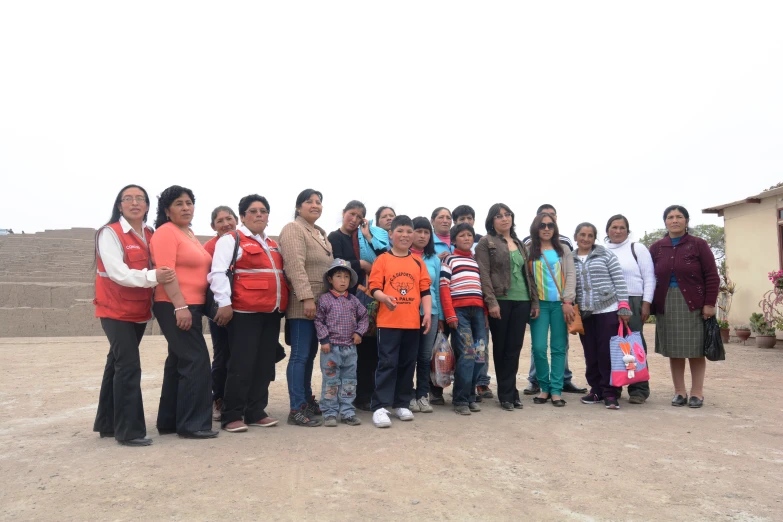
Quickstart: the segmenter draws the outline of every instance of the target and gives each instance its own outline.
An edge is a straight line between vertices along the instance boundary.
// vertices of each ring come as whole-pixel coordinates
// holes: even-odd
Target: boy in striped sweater
[[[440,296],[446,322],[452,330],[453,347],[457,353],[453,394],[454,412],[465,415],[480,411],[476,395],[476,385],[482,368],[485,363],[487,338],[486,331],[486,312],[481,287],[478,264],[471,253],[475,234],[471,225],[462,222],[451,229],[451,242],[455,249],[453,254],[446,257],[441,268],[440,281]]]

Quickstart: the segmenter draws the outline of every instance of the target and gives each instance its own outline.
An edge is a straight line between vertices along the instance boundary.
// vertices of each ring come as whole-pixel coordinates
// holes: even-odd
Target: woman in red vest
[[[184,438],[204,439],[218,437],[218,432],[212,430],[212,414],[210,356],[202,331],[202,323],[207,286],[207,278],[211,265],[211,257],[190,229],[194,213],[195,197],[190,189],[175,185],[164,190],[159,197],[156,221],[156,231],[150,245],[154,266],[172,266],[177,275],[176,280],[159,286],[155,289],[153,311],[168,344],[168,356],[165,363],[157,420],[159,434],[177,433]]]
[[[144,446],[151,444],[151,439],[147,438],[140,384],[141,374],[139,347],[147,325],[151,318],[152,288],[159,283],[168,283],[174,280],[174,271],[164,266],[151,270],[149,243],[154,231],[145,225],[150,203],[147,192],[139,185],[128,185],[117,194],[109,222],[97,232],[95,258],[97,269],[95,288],[95,312],[110,343],[110,347],[102,381],[94,429],[102,437],[114,437],[121,445]]]
[[[214,321],[221,326],[228,325],[229,342],[231,357],[224,393],[221,423],[224,430],[231,432],[245,432],[249,426],[268,427],[276,425],[279,421],[267,415],[268,389],[274,373],[281,319],[288,303],[288,291],[283,270],[283,260],[276,242],[265,235],[270,209],[267,199],[255,193],[241,199],[238,208],[242,225],[237,229],[239,244],[232,283],[226,273],[231,265],[236,243],[235,234],[227,234],[221,237],[216,244],[209,281],[219,307]]]

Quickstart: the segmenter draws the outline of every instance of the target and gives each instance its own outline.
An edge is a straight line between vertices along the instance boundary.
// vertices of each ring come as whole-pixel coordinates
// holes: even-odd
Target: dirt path
[[[372,427],[369,413],[359,412],[364,426],[308,429],[285,425],[241,434],[222,433],[216,440],[196,441],[158,435],[154,427],[166,348],[163,337],[147,337],[142,344],[143,389],[148,430],[155,443],[149,448],[126,448],[91,432],[107,345],[105,338],[0,339],[0,475],[0,520],[217,520],[367,520],[783,520],[783,392],[780,387],[783,350],[760,350],[754,346],[728,345],[728,361],[708,364],[705,407],[700,410],[670,407],[672,391],[666,359],[650,356],[653,398],[645,405],[634,406],[622,399],[620,412],[579,404],[577,396],[566,396],[568,407],[535,406],[527,397],[523,411],[503,412],[495,400],[483,402],[483,412],[460,418],[445,406],[384,431]],[[278,365],[278,381],[272,384],[270,414],[285,421],[287,397],[284,362]],[[584,365],[578,340],[571,337],[571,365],[579,383],[584,383]],[[523,388],[530,351],[527,342],[523,351],[519,385]]]

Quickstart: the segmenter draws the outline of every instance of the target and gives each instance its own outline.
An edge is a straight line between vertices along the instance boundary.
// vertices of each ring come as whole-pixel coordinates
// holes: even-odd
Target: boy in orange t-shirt
[[[391,227],[392,248],[378,257],[374,263],[369,280],[370,293],[381,303],[376,321],[379,361],[376,373],[376,383],[371,402],[373,412],[373,423],[380,428],[389,427],[391,423],[386,407],[394,407],[394,415],[404,421],[413,420],[413,414],[408,408],[413,395],[413,380],[420,333],[427,333],[431,325],[431,303],[430,288],[431,280],[424,262],[409,251],[413,236],[413,223],[408,216],[400,215],[395,218]],[[420,304],[424,314],[420,316]]]

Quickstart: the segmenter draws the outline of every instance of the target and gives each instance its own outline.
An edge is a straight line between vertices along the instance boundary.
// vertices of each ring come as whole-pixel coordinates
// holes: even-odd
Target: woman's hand
[[[565,321],[569,324],[575,320],[575,314],[574,309],[572,305],[568,303],[564,303],[562,306],[562,310],[564,315]]]
[[[646,323],[650,315],[651,303],[642,301],[641,312],[641,317],[642,323]]]
[[[228,305],[223,307],[219,307],[217,311],[215,316],[214,321],[218,326],[224,326],[230,322],[233,316],[233,311],[230,305]]]
[[[450,252],[448,251],[444,251],[444,252],[439,253],[437,257],[442,261],[449,255],[450,255]]]
[[[538,308],[532,308],[531,311],[530,318],[533,319],[537,319],[540,313],[540,309]]]
[[[176,279],[176,275],[174,270],[167,267],[161,267],[156,269],[156,281],[160,284],[168,284]]]
[[[705,320],[710,318],[711,317],[715,316],[716,312],[716,310],[714,306],[705,305],[702,309],[702,315]]]
[[[370,241],[371,242],[373,237],[369,229],[369,221],[365,219],[361,222],[360,228],[361,232],[369,244]]]
[[[313,298],[302,300],[304,308],[304,314],[307,319],[312,320],[315,318],[316,312],[316,306]]]
[[[370,273],[372,269],[372,264],[364,260],[360,260],[360,266],[362,270],[363,271],[367,274],[371,274]]]
[[[489,316],[493,318],[494,319],[501,319],[501,314],[499,305],[495,305],[495,306],[489,308],[488,310]]]
[[[438,320],[438,326],[437,324],[438,332],[443,333],[445,330],[445,322],[442,320]]]
[[[620,315],[618,314],[619,319],[627,326],[628,326],[631,316],[627,315]]]
[[[192,314],[189,309],[185,308],[177,311],[175,313],[176,320],[178,328],[184,331],[188,331],[192,325]]]

